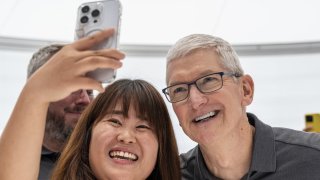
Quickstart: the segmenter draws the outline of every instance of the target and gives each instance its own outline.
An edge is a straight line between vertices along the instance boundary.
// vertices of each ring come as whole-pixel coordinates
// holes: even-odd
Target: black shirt
[[[249,172],[241,179],[246,180],[284,180],[288,179],[293,180],[320,180],[320,134],[316,133],[309,133],[283,128],[273,128],[260,121],[255,115],[248,113],[247,115],[251,125],[255,127],[255,131],[252,158]],[[181,165],[182,179],[197,179],[206,180],[219,179],[212,174],[207,168],[199,147],[197,146],[188,152],[180,155]]]
[[[59,153],[52,152],[49,150],[43,147],[42,150],[41,156],[40,169],[39,175],[38,179],[41,180],[49,180],[51,176],[52,171],[59,156]]]

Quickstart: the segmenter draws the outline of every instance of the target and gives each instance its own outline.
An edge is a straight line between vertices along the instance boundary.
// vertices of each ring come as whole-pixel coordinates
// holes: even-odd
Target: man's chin
[[[65,118],[66,120],[70,119],[74,119],[78,120],[80,118],[81,114],[79,113],[67,113],[65,114]]]
[[[75,127],[80,117],[80,114],[68,113],[67,115],[66,113],[65,119],[65,123],[73,128]]]

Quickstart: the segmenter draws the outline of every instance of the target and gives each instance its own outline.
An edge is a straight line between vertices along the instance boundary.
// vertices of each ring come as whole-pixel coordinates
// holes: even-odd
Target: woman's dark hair
[[[148,179],[176,180],[181,179],[180,174],[180,170],[178,150],[172,125],[170,117],[165,103],[159,92],[150,84],[143,80],[134,80],[124,79],[116,81],[107,87],[104,93],[98,95],[96,99],[91,103],[83,113],[61,155],[53,172],[52,179],[57,180],[91,180],[96,179],[89,165],[89,148],[93,126],[103,118],[107,114],[113,111],[117,104],[121,105],[124,116],[128,116],[129,107],[133,107],[136,113],[145,117],[153,129],[158,141],[159,146],[156,164]]]

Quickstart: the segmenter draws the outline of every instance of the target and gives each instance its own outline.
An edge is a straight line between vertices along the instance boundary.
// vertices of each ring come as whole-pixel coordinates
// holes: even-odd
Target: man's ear
[[[254,84],[253,80],[250,75],[243,75],[241,78],[242,83],[243,97],[242,104],[243,106],[247,106],[251,104],[253,100],[254,90]]]

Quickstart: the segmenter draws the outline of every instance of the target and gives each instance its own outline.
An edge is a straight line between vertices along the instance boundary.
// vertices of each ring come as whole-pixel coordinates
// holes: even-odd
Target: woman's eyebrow
[[[124,112],[120,110],[114,110],[109,113],[108,114],[122,115],[124,115]]]
[[[146,116],[142,115],[137,115],[137,118],[143,121],[147,121],[148,119]]]

